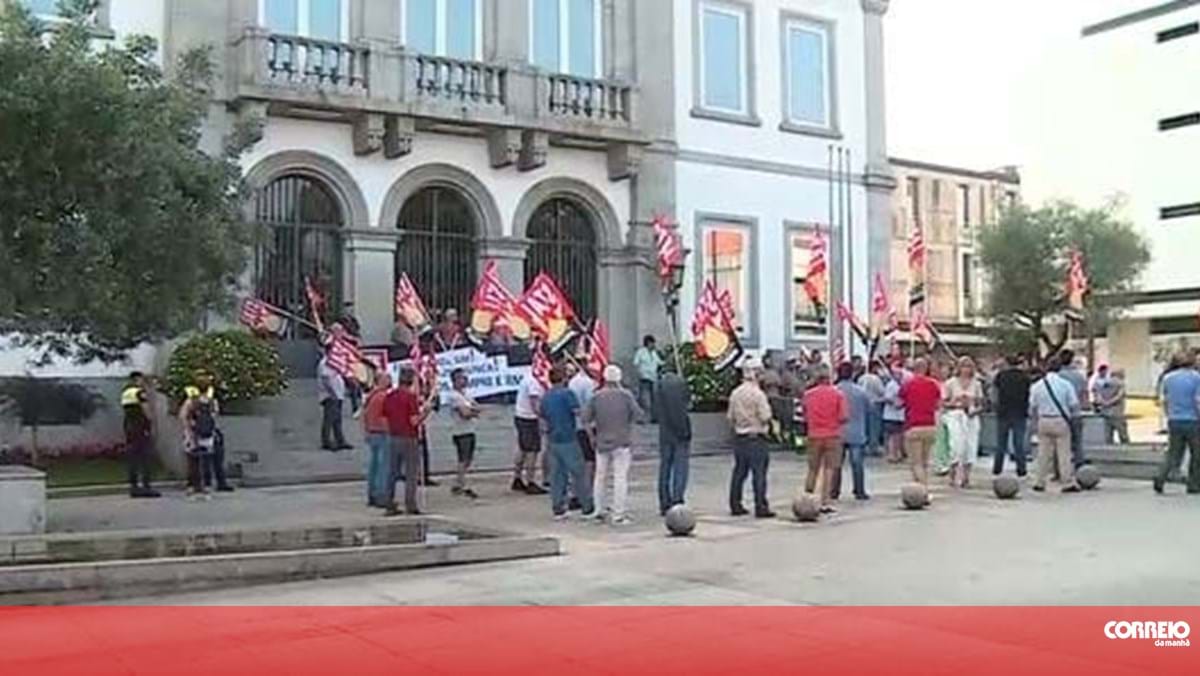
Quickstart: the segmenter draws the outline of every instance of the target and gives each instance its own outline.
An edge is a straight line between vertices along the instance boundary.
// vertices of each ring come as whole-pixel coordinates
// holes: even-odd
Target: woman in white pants
[[[943,418],[947,428],[951,462],[951,486],[967,488],[970,482],[970,472],[978,457],[980,428],[981,424],[980,417],[983,401],[982,388],[977,377],[973,360],[964,356],[958,361],[956,374],[947,381],[943,389],[944,411]]]
[[[644,415],[632,394],[621,386],[622,370],[613,364],[604,370],[604,383],[584,409],[583,418],[586,427],[594,428],[595,436],[596,465],[593,486],[595,513],[602,516],[608,503],[606,487],[607,479],[611,469],[613,492],[611,503],[611,525],[625,525],[632,522],[627,513],[628,477],[632,459],[632,433],[634,424]]]

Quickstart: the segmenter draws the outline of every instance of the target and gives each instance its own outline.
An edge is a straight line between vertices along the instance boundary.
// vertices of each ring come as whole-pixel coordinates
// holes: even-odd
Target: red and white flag
[[[334,331],[326,348],[326,361],[330,367],[347,379],[355,378],[358,364],[362,361],[362,357],[352,338],[345,331]]]
[[[676,225],[665,216],[655,216],[652,221],[656,243],[659,276],[664,288],[672,282],[672,268],[683,264],[683,251],[682,240]]]
[[[912,335],[926,345],[931,347],[934,343],[936,338],[936,331],[929,320],[928,316],[924,310],[919,310],[913,313],[911,324],[911,331]]]
[[[497,323],[505,323],[511,326],[516,298],[503,284],[499,276],[496,262],[488,260],[485,266],[471,302],[472,315],[470,324],[467,330],[467,339],[478,346],[484,343]]]
[[[926,268],[927,250],[921,226],[914,223],[910,235],[908,246],[908,259],[910,275],[909,296],[909,307],[913,308],[924,303],[926,296]]]
[[[837,305],[837,312],[838,320],[847,322],[855,334],[865,345],[869,344],[870,338],[870,326],[854,313],[852,309],[839,301]]]
[[[847,361],[847,357],[843,341],[838,339],[834,342],[830,357],[831,359],[831,367],[836,370],[839,366]]]
[[[550,389],[550,372],[552,368],[552,363],[550,358],[541,344],[534,345],[532,364],[531,367],[531,376],[545,389]]]
[[[313,282],[311,278],[306,276],[304,281],[305,285],[304,289],[312,319],[318,333],[324,332],[324,324],[322,316],[326,308],[326,299],[322,293]]]
[[[397,283],[395,298],[395,313],[397,317],[402,317],[417,336],[422,335],[432,329],[432,321],[424,303],[417,290],[406,273],[401,273]]]
[[[257,298],[245,298],[241,306],[239,316],[239,321],[253,332],[261,334],[281,334],[286,327],[286,321],[277,308]]]
[[[514,314],[528,326],[529,332],[533,337],[545,341],[551,352],[556,353],[564,347],[577,334],[574,328],[575,312],[570,302],[555,281],[545,272],[539,274],[516,302]]]
[[[1073,321],[1082,321],[1085,299],[1090,289],[1090,281],[1086,273],[1083,256],[1077,249],[1071,252],[1066,285],[1066,299],[1067,303],[1066,316]]]
[[[818,316],[824,316],[828,301],[828,240],[822,232],[814,232],[809,240],[809,259],[804,284],[804,288],[807,296],[816,309]]]
[[[891,303],[887,285],[881,273],[877,272],[874,279],[872,306],[872,318],[874,333],[878,336],[886,336],[898,330],[898,319],[897,314]]]
[[[713,360],[715,370],[722,370],[736,362],[742,353],[732,318],[732,298],[728,291],[718,292],[714,280],[708,279],[705,284],[695,309],[692,325],[696,353],[699,357]]]
[[[607,327],[601,320],[597,319],[594,323],[590,336],[590,343],[586,361],[586,368],[589,374],[596,380],[602,380],[605,368],[609,365],[611,357],[611,346],[609,333]]]

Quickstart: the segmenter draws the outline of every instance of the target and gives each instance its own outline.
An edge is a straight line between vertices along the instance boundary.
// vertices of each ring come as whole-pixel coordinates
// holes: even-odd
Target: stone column
[[[527,239],[505,237],[486,240],[480,244],[480,257],[482,261],[492,260],[496,262],[500,278],[504,285],[515,295],[519,295],[524,289],[524,264],[530,243]]]
[[[361,325],[364,341],[369,344],[385,343],[389,340],[393,321],[393,303],[395,283],[395,255],[397,247],[397,237],[394,231],[382,232],[356,231],[350,234],[346,246],[349,273],[347,277],[349,286],[348,297],[353,300],[355,313]]]
[[[886,124],[883,17],[888,8],[890,0],[861,0],[864,13],[865,76],[867,124],[866,164],[864,170],[867,193],[867,222],[868,228],[867,279],[870,284],[876,273],[881,273],[885,280],[890,280],[891,212],[892,193],[897,183],[892,171],[887,153]]]

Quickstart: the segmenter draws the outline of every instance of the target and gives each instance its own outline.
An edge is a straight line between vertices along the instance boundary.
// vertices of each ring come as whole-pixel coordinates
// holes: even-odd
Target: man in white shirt
[[[473,462],[476,448],[476,420],[481,412],[481,408],[467,390],[468,378],[465,371],[457,368],[451,375],[453,389],[450,396],[449,408],[451,436],[457,452],[458,466],[457,481],[451,493],[474,499],[479,496],[467,485],[467,474]]]
[[[1074,480],[1075,469],[1072,459],[1072,420],[1080,415],[1081,407],[1074,385],[1059,374],[1062,362],[1053,358],[1047,366],[1047,372],[1043,379],[1033,384],[1030,390],[1030,418],[1035,421],[1038,437],[1034,491],[1043,491],[1056,459],[1061,480],[1062,492],[1067,493],[1080,491]]]
[[[536,469],[538,456],[541,451],[541,430],[538,412],[540,405],[540,400],[544,393],[541,385],[531,373],[525,376],[519,386],[514,414],[514,422],[517,433],[517,450],[514,460],[514,478],[511,487],[513,491],[537,495],[545,494],[546,490],[536,481]]]

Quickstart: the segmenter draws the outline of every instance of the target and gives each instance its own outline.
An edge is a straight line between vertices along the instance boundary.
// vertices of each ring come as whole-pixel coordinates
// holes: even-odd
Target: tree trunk
[[[1087,370],[1089,374],[1095,372],[1095,331],[1092,322],[1089,320],[1086,324],[1086,329],[1087,333],[1086,340]]]

